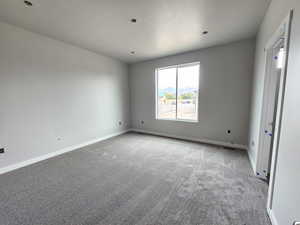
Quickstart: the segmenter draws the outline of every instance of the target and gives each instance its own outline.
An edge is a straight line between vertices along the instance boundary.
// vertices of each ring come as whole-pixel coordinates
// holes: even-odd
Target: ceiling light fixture
[[[208,31],[203,31],[202,34],[204,35],[208,34]]]
[[[24,3],[25,5],[29,7],[33,6],[33,3],[27,0],[25,0]]]
[[[137,19],[133,18],[131,20],[132,23],[136,23],[137,21]]]

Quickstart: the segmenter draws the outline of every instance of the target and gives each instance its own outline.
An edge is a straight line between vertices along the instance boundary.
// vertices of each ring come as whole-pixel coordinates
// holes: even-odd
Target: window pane
[[[157,117],[160,119],[176,119],[176,68],[169,68],[165,69],[162,69],[158,70],[157,79],[158,84],[157,93]]]
[[[178,94],[177,119],[198,121],[198,97],[199,75],[199,65],[194,65],[190,66],[178,67]]]

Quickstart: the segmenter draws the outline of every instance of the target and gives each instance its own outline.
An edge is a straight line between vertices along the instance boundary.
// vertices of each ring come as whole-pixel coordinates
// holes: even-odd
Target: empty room
[[[300,225],[300,24],[300,0],[146,0],[0,0],[0,225]]]

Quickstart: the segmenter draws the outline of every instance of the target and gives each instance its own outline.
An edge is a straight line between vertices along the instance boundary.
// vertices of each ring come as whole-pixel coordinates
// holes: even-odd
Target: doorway
[[[263,102],[261,116],[259,140],[259,149],[257,159],[256,172],[258,177],[267,180],[271,182],[272,170],[274,158],[276,159],[276,150],[279,139],[278,140],[280,130],[281,118],[281,113],[283,101],[283,97],[285,88],[287,61],[289,41],[290,24],[292,15],[292,11],[285,19],[274,34],[265,47],[265,73],[263,97]]]
[[[277,164],[278,150],[280,139],[282,112],[284,105],[284,99],[288,61],[289,43],[291,24],[293,12],[291,11],[269,41],[265,49],[266,54],[265,75],[265,83],[263,97],[263,101],[259,147],[258,162],[258,171],[262,172],[264,179],[268,179],[269,183],[268,200],[267,205],[268,213],[272,222],[274,221],[272,211],[273,197],[275,178]]]
[[[263,168],[263,174],[264,178],[268,180],[270,176],[271,168],[271,160],[273,153],[274,140],[275,126],[277,117],[277,113],[280,82],[281,75],[283,65],[284,55],[285,55],[284,48],[284,34],[282,34],[270,48],[266,49],[266,74],[264,90],[264,95],[262,116],[261,123],[261,128],[260,148],[263,153],[261,156],[264,158],[260,158]]]

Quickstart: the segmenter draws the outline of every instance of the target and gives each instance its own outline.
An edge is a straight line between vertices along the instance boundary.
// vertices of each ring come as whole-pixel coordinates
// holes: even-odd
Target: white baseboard
[[[252,154],[251,154],[249,150],[247,151],[249,160],[251,165],[254,176],[261,179],[266,180],[267,180],[267,178],[265,174],[257,170],[256,166],[255,161]]]
[[[139,129],[129,129],[116,133],[115,133],[96,139],[76,145],[70,146],[54,152],[48,153],[48,154],[37,157],[11,165],[6,167],[0,168],[0,174],[3,174],[23,167],[42,161],[62,154],[73,151],[92,144],[123,134],[131,131],[136,132],[155,135],[179,139],[193,141],[197,142],[210,144],[222,146],[233,148],[243,149],[247,150],[247,146],[236,144],[227,143],[225,142],[215,141],[204,139],[192,138],[174,135],[167,134],[163,133],[150,131]]]
[[[266,210],[268,211],[268,214],[272,225],[279,225],[273,211],[270,209]]]
[[[216,145],[221,146],[232,148],[234,148],[246,150],[248,149],[247,146],[238,144],[233,144],[225,142],[219,141],[215,141],[206,139],[194,138],[187,137],[174,135],[163,133],[150,131],[141,129],[136,129],[134,128],[130,131],[141,133],[156,135],[161,136],[173,138],[185,140],[197,142],[208,144]]]
[[[119,132],[108,135],[105,136],[100,138],[94,139],[90,141],[86,142],[76,145],[70,146],[54,152],[48,153],[48,154],[37,157],[11,165],[6,167],[0,168],[0,174],[3,174],[20,168],[39,162],[56,156],[69,152],[80,149],[80,148],[106,140],[110,138],[118,136],[125,133],[129,132],[131,130],[125,130],[120,132]]]

